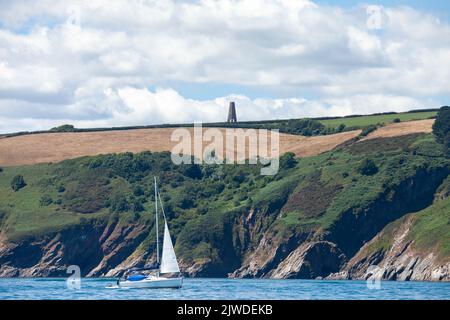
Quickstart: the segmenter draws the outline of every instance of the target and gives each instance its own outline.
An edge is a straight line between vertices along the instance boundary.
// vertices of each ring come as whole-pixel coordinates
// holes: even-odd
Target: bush
[[[179,202],[179,207],[184,210],[192,208],[195,206],[194,200],[191,198],[186,196],[182,198],[180,204]]]
[[[241,171],[239,171],[235,173],[235,174],[232,178],[233,181],[237,183],[236,187],[237,186],[238,186],[246,180],[246,176],[245,172]]]
[[[297,163],[297,161],[295,158],[295,154],[291,152],[287,152],[280,157],[280,168],[285,169],[289,169],[295,167]]]
[[[18,175],[14,176],[11,182],[11,188],[16,192],[18,191],[27,185],[22,175]]]
[[[363,129],[360,135],[360,136],[364,137],[366,136],[377,129],[377,126],[375,125],[371,125]]]
[[[0,169],[0,173],[3,172],[3,168],[1,166]]]
[[[65,124],[60,126],[52,128],[50,131],[53,132],[74,132],[76,130],[74,126],[69,124]]]
[[[394,120],[393,118],[393,123],[400,123],[401,121],[401,119],[399,118],[395,118]]]
[[[346,126],[345,124],[340,124],[336,130],[338,132],[343,132],[345,130]]]
[[[132,209],[134,213],[138,213],[144,211],[144,207],[141,202],[137,199],[134,199],[132,203]]]
[[[53,202],[52,198],[48,195],[44,195],[40,198],[40,202],[39,202],[41,207],[48,206],[52,204]]]
[[[308,119],[294,119],[288,121],[286,125],[281,128],[280,127],[280,131],[287,133],[293,134],[297,134],[306,136],[310,136],[322,134],[326,133],[326,127],[320,122],[316,120]]]
[[[438,113],[434,124],[433,125],[433,134],[435,135],[436,139],[439,143],[443,145],[444,151],[447,155],[450,155],[450,107],[446,106],[440,109]]]
[[[65,187],[62,185],[61,184],[58,188],[58,192],[61,193],[63,193],[65,191]]]
[[[144,191],[140,185],[135,185],[133,188],[133,194],[136,196],[140,196],[144,195]]]
[[[361,163],[358,169],[358,172],[363,175],[370,176],[375,174],[378,172],[378,168],[375,163],[372,159],[364,159]]]
[[[130,208],[129,204],[126,198],[123,194],[117,194],[110,199],[110,207],[111,211],[116,212],[125,212],[129,210]]]
[[[202,177],[202,172],[201,167],[197,164],[190,164],[188,165],[182,165],[182,174],[193,179],[201,179]]]

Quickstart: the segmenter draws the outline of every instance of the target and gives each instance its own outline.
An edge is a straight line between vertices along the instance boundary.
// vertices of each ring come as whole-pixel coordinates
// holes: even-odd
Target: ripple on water
[[[87,300],[100,299],[144,299],[148,300],[157,299],[247,299],[280,299],[284,300],[295,299],[430,299],[450,300],[450,283],[412,282],[381,282],[381,289],[370,289],[365,281],[338,281],[316,280],[280,280],[258,279],[185,279],[183,289],[126,289],[116,287],[116,279],[82,279],[80,290],[70,289],[66,286],[66,279],[48,278],[38,278],[34,279],[0,279],[0,300],[11,299],[54,299]]]

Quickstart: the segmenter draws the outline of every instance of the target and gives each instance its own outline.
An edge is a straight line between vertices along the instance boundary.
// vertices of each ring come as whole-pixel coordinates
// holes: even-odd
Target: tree
[[[111,211],[116,212],[125,212],[129,210],[130,208],[129,204],[126,197],[122,194],[121,193],[117,194],[110,199],[110,205]]]
[[[22,175],[18,175],[14,176],[11,182],[11,188],[16,192],[18,191],[27,185]]]
[[[444,148],[444,152],[448,155],[450,155],[450,106],[445,106],[440,109],[438,113],[434,124],[433,125],[433,134],[435,135],[437,142],[441,143]]]
[[[285,127],[281,128],[280,131],[289,133],[302,135],[307,136],[317,135],[326,132],[326,128],[323,124],[316,120],[310,119],[292,119],[287,122]]]
[[[184,175],[193,179],[201,179],[202,177],[202,172],[201,167],[197,164],[190,164],[188,165],[183,165],[181,170],[183,175]]]
[[[360,136],[364,137],[368,135],[374,131],[377,130],[377,126],[375,125],[370,125],[362,129],[362,131],[360,135]]]
[[[144,207],[141,202],[137,199],[133,199],[132,202],[132,209],[134,213],[138,213],[144,211]]]
[[[370,176],[375,174],[378,172],[378,168],[375,163],[372,159],[364,159],[361,163],[358,169],[359,173],[363,175]]]
[[[295,154],[291,152],[287,152],[280,157],[280,167],[283,169],[289,169],[295,167],[296,163],[297,165],[297,161],[295,158]]]
[[[133,194],[136,196],[140,196],[144,195],[144,191],[142,187],[139,185],[135,185],[133,188]]]
[[[60,126],[52,128],[50,131],[53,132],[73,132],[75,131],[75,127],[73,125],[67,124],[65,124]]]
[[[40,200],[40,205],[41,207],[48,206],[53,203],[53,202],[52,198],[48,195],[43,195]]]

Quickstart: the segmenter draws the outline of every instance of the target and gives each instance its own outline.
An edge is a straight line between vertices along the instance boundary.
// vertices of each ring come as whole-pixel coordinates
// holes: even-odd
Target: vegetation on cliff
[[[315,157],[295,159],[291,153],[282,156],[280,173],[270,177],[259,175],[260,167],[252,165],[173,165],[169,153],[152,153],[105,155],[68,160],[60,163],[5,168],[0,174],[0,217],[1,233],[11,242],[22,243],[28,239],[39,239],[81,226],[106,226],[117,223],[126,226],[138,226],[148,231],[141,234],[138,242],[130,242],[126,257],[121,256],[108,262],[108,268],[115,268],[127,257],[147,250],[151,261],[154,248],[153,227],[153,175],[158,176],[166,212],[175,242],[175,249],[185,265],[203,265],[203,275],[222,276],[241,267],[248,256],[256,251],[262,241],[268,241],[274,245],[286,243],[286,251],[280,252],[279,260],[287,256],[292,245],[297,246],[308,238],[331,242],[348,259],[387,225],[407,214],[425,209],[423,217],[418,215],[416,231],[410,235],[426,248],[426,233],[434,232],[442,252],[447,256],[448,245],[448,220],[443,213],[447,207],[436,203],[438,210],[431,208],[436,192],[446,193],[443,182],[450,173],[450,163],[431,134],[415,134],[405,136],[367,140],[345,145]],[[22,175],[27,185],[16,191],[11,189],[10,182],[16,175]]]
[[[436,140],[443,145],[444,152],[450,157],[450,107],[446,106],[440,109],[437,115],[435,123],[433,125],[433,132],[436,137]]]

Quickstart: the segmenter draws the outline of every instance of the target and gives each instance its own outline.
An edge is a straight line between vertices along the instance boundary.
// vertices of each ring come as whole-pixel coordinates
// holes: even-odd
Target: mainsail
[[[175,253],[170,235],[168,227],[167,222],[164,218],[165,222],[164,236],[163,245],[162,256],[160,270],[161,273],[176,273],[180,272]]]

